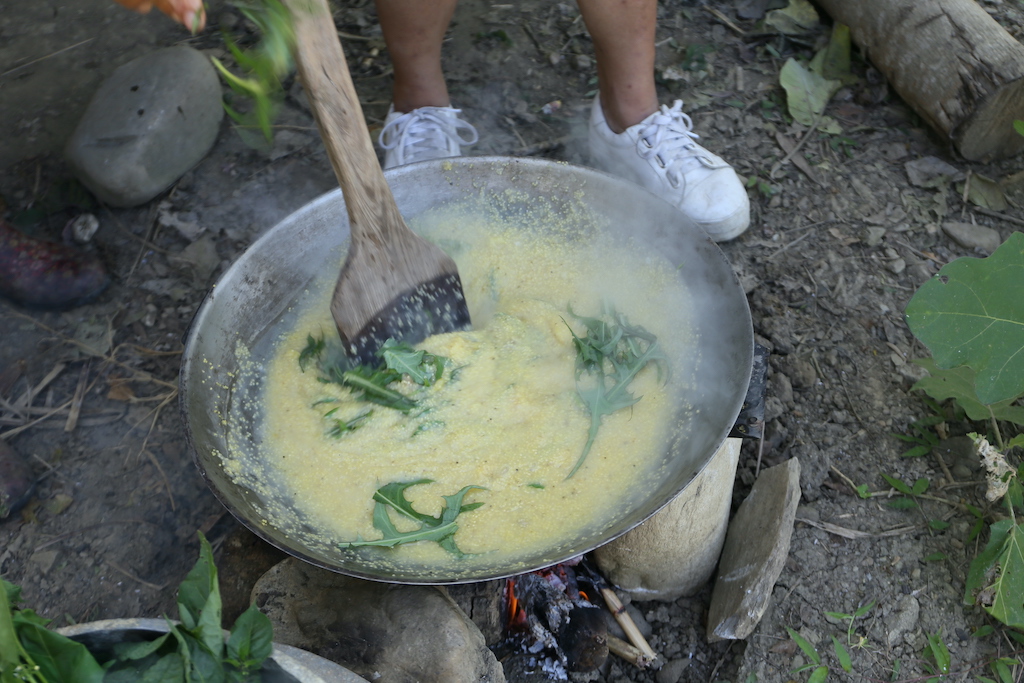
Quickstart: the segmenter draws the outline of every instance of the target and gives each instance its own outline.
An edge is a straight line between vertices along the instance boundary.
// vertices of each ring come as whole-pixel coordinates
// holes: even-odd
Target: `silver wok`
[[[251,372],[269,357],[282,328],[294,320],[293,303],[312,282],[338,272],[348,236],[347,217],[340,189],[326,194],[294,213],[255,242],[221,278],[200,308],[187,338],[180,375],[180,406],[193,458],[216,496],[249,529],[276,547],[320,567],[357,577],[390,582],[436,584],[489,580],[541,568],[594,549],[633,528],[667,504],[694,479],[723,442],[739,412],[749,380],[753,345],[751,318],[744,293],[720,249],[674,207],[633,184],[593,170],[544,160],[495,157],[469,157],[416,164],[389,170],[386,175],[402,213],[414,228],[417,217],[435,208],[467,201],[490,203],[508,212],[536,197],[566,213],[589,213],[607,230],[647,241],[678,267],[677,273],[693,298],[692,320],[698,342],[681,396],[692,409],[680,409],[678,434],[664,451],[662,477],[613,522],[576,537],[561,539],[543,551],[525,552],[513,562],[490,563],[484,555],[446,567],[400,565],[387,560],[387,549],[343,550],[323,540],[314,525],[301,517],[285,489],[265,480],[270,476],[257,460],[240,466],[231,449],[254,447],[259,438],[259,397],[262,372]]]

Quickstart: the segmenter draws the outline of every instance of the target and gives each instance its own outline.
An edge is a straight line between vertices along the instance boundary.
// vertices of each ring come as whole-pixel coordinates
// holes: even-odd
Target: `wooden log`
[[[853,38],[901,97],[938,132],[953,143],[962,156],[971,161],[987,161],[1012,156],[1024,149],[1024,138],[1015,132],[1012,121],[1024,118],[1024,47],[972,0],[816,0],[834,19],[849,26]]]

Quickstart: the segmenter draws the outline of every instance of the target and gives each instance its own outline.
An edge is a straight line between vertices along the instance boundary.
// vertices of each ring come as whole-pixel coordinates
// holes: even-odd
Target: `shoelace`
[[[422,107],[397,117],[385,125],[380,134],[380,147],[386,150],[400,149],[402,162],[411,162],[423,158],[432,158],[434,152],[439,151],[447,152],[451,143],[471,145],[477,142],[479,137],[475,127],[456,116],[462,111],[458,109],[435,107]],[[464,131],[467,137],[461,136]]]
[[[654,158],[661,167],[666,169],[666,176],[673,187],[679,187],[685,172],[684,167],[692,167],[694,161],[710,169],[724,167],[725,164],[709,156],[706,150],[694,142],[700,137],[692,131],[692,119],[682,111],[683,100],[676,100],[671,108],[664,104],[640,132],[637,144],[639,155],[646,159]]]

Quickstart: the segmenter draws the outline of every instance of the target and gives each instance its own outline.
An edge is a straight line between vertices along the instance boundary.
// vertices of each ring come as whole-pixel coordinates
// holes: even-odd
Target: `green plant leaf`
[[[1015,397],[989,405],[982,403],[977,397],[975,386],[975,371],[966,365],[950,369],[941,369],[931,357],[911,360],[929,372],[929,376],[918,381],[912,386],[912,390],[921,390],[931,397],[940,401],[952,398],[960,405],[971,420],[980,421],[992,418],[1012,422],[1019,425],[1024,425],[1024,407],[1014,405]]]
[[[989,635],[996,630],[990,625],[986,624],[978,628],[972,635],[972,637],[980,638]]]
[[[950,525],[950,523],[946,521],[937,519],[931,519],[929,523],[930,528],[936,531],[941,531],[947,529]]]
[[[930,653],[935,662],[938,671],[943,674],[948,674],[950,669],[951,659],[948,649],[942,639],[940,630],[938,633],[928,635],[928,641],[927,652]]]
[[[993,672],[998,676],[1001,683],[1014,683],[1014,679],[1008,664],[1001,659],[993,662],[992,665]]]
[[[898,478],[888,475],[884,473],[880,473],[883,479],[893,488],[897,490],[897,491],[906,495],[913,495],[913,490],[908,485]]]
[[[1010,519],[998,521],[990,526],[991,538],[984,549],[970,565],[965,590],[965,604],[980,604],[997,620],[1014,628],[1024,628],[1024,605],[1019,597],[1024,593],[1024,531]]]
[[[824,666],[818,666],[808,678],[808,683],[823,683],[827,678],[829,671],[828,667]]]
[[[905,311],[906,320],[913,334],[927,346],[939,367],[946,369],[967,365],[976,371],[975,386],[979,402],[991,405],[1024,394],[1024,297],[1019,296],[1024,278],[1024,234],[1015,232],[988,259],[960,258],[946,265],[914,294]]]
[[[423,350],[417,350],[405,343],[401,343],[389,338],[382,346],[378,353],[388,368],[400,374],[409,376],[415,383],[425,386],[431,386],[442,376],[445,359],[428,353]]]
[[[903,498],[898,498],[888,501],[887,506],[896,509],[903,509],[901,510],[912,509],[918,507],[917,503],[914,499],[905,497]]]
[[[911,493],[916,496],[922,494],[926,492],[929,486],[929,481],[925,478],[919,478],[914,482]]]
[[[222,608],[216,568],[211,547],[205,536],[199,533],[200,545],[200,557],[179,588],[178,599],[179,617],[185,629],[192,632],[218,660],[222,655],[224,646],[221,619]]]
[[[861,606],[855,611],[854,616],[856,619],[865,615],[873,608],[876,603],[875,599]]]
[[[793,629],[788,626],[786,629],[789,635],[809,659],[816,665],[820,664],[821,658],[819,654],[813,646],[809,642]]]
[[[382,539],[364,540],[358,536],[355,541],[339,543],[341,548],[378,547],[392,548],[397,545],[422,541],[434,541],[447,551],[459,558],[467,556],[455,545],[454,536],[458,528],[456,521],[457,515],[480,508],[484,503],[461,504],[465,495],[472,490],[484,490],[482,486],[468,485],[454,495],[444,496],[445,505],[440,516],[435,517],[416,511],[405,497],[405,491],[411,486],[433,482],[427,478],[410,482],[393,482],[377,490],[374,495],[375,504],[372,525],[382,533]],[[390,518],[389,509],[420,524],[420,528],[407,532],[400,532]]]
[[[791,57],[781,69],[779,79],[782,86],[787,94],[788,111],[793,118],[802,125],[812,126],[820,113],[824,111],[830,99],[841,86],[840,81],[826,78],[812,71]]]
[[[629,324],[625,316],[611,308],[606,309],[602,318],[579,316],[569,306],[568,313],[587,328],[584,337],[578,336],[567,323],[577,354],[575,366],[578,393],[591,419],[588,436],[581,454],[565,479],[571,478],[580,468],[591,450],[604,416],[632,406],[639,401],[641,397],[634,397],[628,387],[637,374],[652,363],[657,370],[659,379],[665,381],[668,375],[667,358],[657,342],[657,338],[642,327]],[[586,377],[585,386],[580,383],[581,377]]]
[[[50,630],[38,623],[24,623],[18,626],[18,634],[25,651],[39,667],[39,672],[47,681],[73,681],[77,683],[101,683],[103,679],[103,669],[84,645]]]
[[[836,656],[843,670],[847,672],[852,672],[852,662],[849,653],[835,635],[831,636]]]
[[[232,628],[226,647],[226,659],[244,673],[258,671],[272,651],[272,625],[268,617],[259,610],[255,604],[251,604],[243,614],[239,616]]]
[[[946,554],[941,552],[937,552],[929,555],[923,558],[923,562],[929,562],[942,561],[948,558],[947,557]]]

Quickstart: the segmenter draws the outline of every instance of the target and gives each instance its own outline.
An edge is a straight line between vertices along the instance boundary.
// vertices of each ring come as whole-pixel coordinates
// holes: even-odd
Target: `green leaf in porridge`
[[[388,368],[410,378],[413,382],[425,386],[430,386],[440,379],[443,373],[445,362],[444,358],[430,354],[423,350],[417,350],[405,343],[401,343],[389,338],[383,345],[378,353],[383,359]]]
[[[652,363],[657,370],[659,381],[666,382],[668,378],[668,361],[655,336],[642,327],[629,324],[627,317],[608,306],[601,317],[577,316],[569,306],[568,313],[586,327],[586,334],[581,338],[570,328],[576,352],[576,371],[577,391],[589,414],[591,422],[586,443],[581,454],[566,479],[571,478],[580,468],[591,450],[604,417],[635,404],[641,399],[629,392],[629,386],[638,373]]]
[[[473,485],[467,486],[454,495],[444,496],[445,504],[440,515],[436,517],[417,511],[405,497],[406,490],[413,486],[432,483],[431,479],[421,479],[409,482],[392,482],[378,489],[372,497],[375,502],[372,525],[384,535],[379,540],[364,540],[359,536],[355,541],[339,543],[341,548],[378,547],[392,548],[397,545],[422,541],[433,541],[453,555],[460,558],[468,556],[456,546],[454,536],[458,529],[456,518],[462,513],[474,510],[482,506],[482,502],[462,504],[464,497],[470,490],[486,490],[482,487]],[[399,531],[391,518],[389,510],[393,510],[399,515],[419,524],[418,528],[406,532]]]
[[[361,365],[351,366],[340,350],[328,346],[322,335],[318,339],[308,334],[306,347],[300,352],[298,362],[303,373],[315,361],[318,381],[325,383],[335,383],[349,388],[357,399],[398,410],[407,413],[418,404],[415,399],[390,387],[406,378],[417,385],[429,387],[442,377],[447,359],[390,339],[386,341],[377,355],[383,360],[377,366]],[[352,430],[336,424],[328,434],[336,436]],[[329,402],[334,399],[322,399],[315,402],[314,406]],[[330,411],[325,417],[331,417]]]

